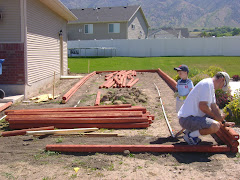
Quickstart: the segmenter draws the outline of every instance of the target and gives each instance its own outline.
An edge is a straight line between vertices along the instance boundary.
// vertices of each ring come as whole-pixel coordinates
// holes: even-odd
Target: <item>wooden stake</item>
[[[88,59],[88,74],[90,71],[90,59]]]
[[[55,70],[54,72],[53,85],[53,99],[54,101],[55,93]]]

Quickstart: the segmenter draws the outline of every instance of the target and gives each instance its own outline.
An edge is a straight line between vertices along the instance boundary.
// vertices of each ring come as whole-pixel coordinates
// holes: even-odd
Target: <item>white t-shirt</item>
[[[212,78],[208,78],[200,81],[190,92],[187,97],[184,103],[180,109],[178,113],[178,117],[198,116],[202,117],[206,114],[202,112],[199,107],[199,102],[204,101],[208,102],[208,104],[209,108],[211,104],[216,103],[215,92],[214,86]]]

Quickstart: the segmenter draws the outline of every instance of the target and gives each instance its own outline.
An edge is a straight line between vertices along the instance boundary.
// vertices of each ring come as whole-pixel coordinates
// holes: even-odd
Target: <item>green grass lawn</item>
[[[100,57],[72,58],[68,58],[68,65],[70,69],[70,72],[77,73],[88,73],[88,61],[89,63],[89,72],[95,71],[114,70],[130,70],[151,69],[155,69],[160,68],[165,72],[172,77],[176,75],[176,72],[172,69],[180,65],[180,64],[184,64],[188,65],[189,69],[196,68],[201,70],[205,70],[210,66],[216,66],[220,67],[229,73],[230,77],[237,74],[240,75],[240,56],[236,57],[214,56],[210,57],[205,57],[143,57],[145,58],[137,57]]]

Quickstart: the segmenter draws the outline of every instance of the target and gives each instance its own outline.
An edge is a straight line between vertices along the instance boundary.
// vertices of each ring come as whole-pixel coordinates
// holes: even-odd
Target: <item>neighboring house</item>
[[[149,32],[149,39],[155,39],[170,38],[178,38],[176,36],[168,32],[161,29],[153,32],[151,32],[151,35]]]
[[[73,21],[78,19],[58,0],[0,0],[0,59],[5,59],[2,65],[2,75],[0,75],[0,88],[4,90],[6,94],[13,95],[20,94],[24,94],[26,99],[27,98],[40,92],[39,91],[53,81],[54,71],[57,79],[62,75],[66,75],[68,66],[67,51],[67,34],[66,30],[68,21]]]
[[[160,29],[151,31],[151,33],[149,33],[149,39],[153,39],[166,38],[189,38],[189,35],[188,28],[162,28]]]
[[[97,39],[95,40],[108,39],[143,39],[147,38],[148,34],[148,30],[149,26],[142,9],[141,6],[123,6],[119,7],[108,7],[94,8],[74,9],[70,10],[79,20],[69,22],[67,28],[68,26],[68,40],[92,40]]]

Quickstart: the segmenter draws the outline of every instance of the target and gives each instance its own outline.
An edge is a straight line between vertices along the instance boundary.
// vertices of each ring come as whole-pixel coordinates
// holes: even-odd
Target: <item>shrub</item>
[[[227,104],[223,110],[226,114],[227,112],[227,108],[229,108],[232,112],[233,116],[227,116],[226,119],[227,121],[231,121],[237,123],[235,124],[240,124],[240,89],[238,89],[235,93],[233,97],[233,99],[228,105]]]
[[[172,78],[176,81],[178,81],[180,79],[179,75],[178,74],[174,77]]]
[[[198,82],[202,80],[203,79],[208,78],[210,77],[206,74],[201,74],[203,73],[199,74],[198,74],[192,78],[191,79],[194,85],[195,86]]]
[[[231,90],[229,88],[227,92],[224,92],[224,91],[220,89],[215,91],[216,99],[216,103],[219,107],[221,109],[225,107],[230,101],[232,101],[233,98],[231,94]]]
[[[208,76],[212,77],[218,72],[225,71],[221,68],[216,66],[210,66],[209,68],[204,71],[203,70],[203,74],[207,74]]]
[[[232,77],[233,81],[237,81],[240,80],[240,79],[239,75],[233,75]]]

